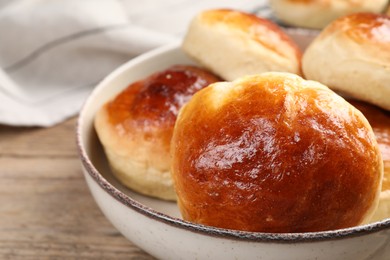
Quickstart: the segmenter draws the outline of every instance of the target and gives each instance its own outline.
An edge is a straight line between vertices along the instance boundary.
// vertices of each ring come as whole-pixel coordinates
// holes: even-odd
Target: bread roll
[[[209,10],[201,13],[194,18],[189,27],[182,46],[184,51],[198,62],[224,79],[230,81],[242,76],[270,71],[282,71],[300,74],[300,68],[301,52],[295,43],[275,24],[265,19],[260,18],[250,14],[231,10]]]
[[[336,20],[321,32],[318,36],[305,51],[302,62],[302,66],[305,78],[318,81],[328,86],[333,89],[347,94],[358,99],[377,105],[390,111],[390,17],[385,15],[367,14],[354,14]]]
[[[380,13],[384,10],[389,0],[369,0],[371,1],[363,0],[270,0],[270,5],[274,12],[276,17],[287,24],[295,26],[308,28],[321,29],[337,18],[353,13],[364,12]]]
[[[374,134],[365,117],[349,103],[320,83],[305,80],[293,74],[274,72],[240,78],[230,83],[226,82],[215,83],[200,91],[182,108],[177,119],[171,145],[172,173],[178,198],[178,205],[185,220],[212,226],[231,229],[262,232],[306,232],[328,230],[350,227],[368,222],[376,208],[383,174],[382,158]]]
[[[202,69],[190,66],[174,66],[166,70],[154,74],[146,78],[131,84],[99,110],[95,118],[95,128],[105,151],[114,175],[126,186],[140,193],[163,199],[172,200],[176,199],[169,170],[170,166],[169,148],[174,124],[178,111],[184,103],[188,101],[193,94],[200,89],[219,79],[215,76]]]
[[[382,156],[384,164],[384,174],[381,191],[379,199],[379,204],[377,209],[375,212],[371,222],[379,221],[390,217],[390,112],[382,110],[376,107],[363,102],[351,101],[352,104],[363,113],[368,120],[374,131]]]

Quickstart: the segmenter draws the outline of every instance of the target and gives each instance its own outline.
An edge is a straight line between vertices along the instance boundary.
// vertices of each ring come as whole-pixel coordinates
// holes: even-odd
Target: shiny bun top
[[[179,110],[192,96],[197,91],[211,83],[220,79],[202,69],[193,66],[183,65],[176,65],[168,69],[154,74],[144,79],[131,84],[127,89],[122,92],[114,99],[106,105],[110,121],[112,125],[119,126],[125,131],[142,131],[149,132],[158,129],[162,131],[167,130],[167,135],[164,136],[165,143],[169,145],[171,134],[171,129],[174,124]]]
[[[385,48],[390,51],[390,17],[386,15],[381,15],[369,13],[360,13],[346,16],[342,18],[338,19],[328,27],[322,35],[323,38],[334,33],[337,31],[337,33],[342,33],[349,37],[357,43],[359,44],[363,44],[367,42],[377,44],[379,48]]]
[[[383,172],[381,156],[372,129],[363,115],[342,98],[320,83],[305,80],[293,74],[274,72],[240,78],[232,82],[215,83],[197,93],[181,111],[176,122],[171,148],[172,160],[172,174],[175,184],[180,208],[184,219],[203,224],[232,229],[263,232],[305,232],[329,230],[354,226],[368,221],[377,206]]]

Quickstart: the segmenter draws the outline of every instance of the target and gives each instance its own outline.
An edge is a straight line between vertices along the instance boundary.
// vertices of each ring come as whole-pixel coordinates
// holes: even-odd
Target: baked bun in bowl
[[[230,10],[210,10],[199,13],[191,22],[186,35],[183,41],[182,50],[199,63],[224,79],[230,81],[242,76],[271,71],[292,72],[290,73],[300,74],[300,68],[301,52],[298,47],[290,37],[275,24],[268,20],[246,13]]]
[[[97,111],[107,102],[125,88],[132,82],[142,79],[155,72],[160,71],[175,64],[191,64],[196,65],[180,48],[182,42],[176,42],[168,46],[165,46],[139,56],[126,63],[111,73],[94,89],[81,110],[77,125],[77,142],[82,171],[91,194],[104,215],[120,233],[141,249],[157,259],[300,259],[316,259],[320,260],[339,259],[388,259],[390,248],[389,234],[390,230],[390,218],[373,223],[342,229],[320,232],[288,233],[273,233],[251,232],[220,228],[193,223],[182,219],[176,202],[157,199],[149,196],[145,196],[123,186],[114,176],[109,166],[102,146],[97,136],[93,123]],[[204,113],[209,112],[206,106]],[[192,140],[189,135],[186,140]],[[232,219],[237,219],[233,214]],[[235,127],[232,123],[231,128]]]
[[[384,166],[384,175],[382,183],[382,187],[379,199],[379,205],[372,218],[371,221],[372,222],[380,221],[390,217],[390,112],[381,109],[372,105],[366,103],[353,100],[351,103],[353,105],[363,113],[368,120],[373,129],[382,155]]]
[[[364,0],[270,0],[270,5],[275,14],[275,16],[283,22],[289,25],[308,28],[318,29],[322,29],[334,20],[338,18],[349,14],[361,12],[381,13],[385,8],[389,0],[374,0],[370,1]]]
[[[231,82],[215,83],[197,93],[181,110],[177,119],[171,145],[172,171],[180,210],[184,219],[192,222],[229,229],[272,233],[309,232],[340,229],[368,223],[377,206],[383,173],[383,162],[373,131],[363,114],[320,82],[306,81],[295,74],[272,72],[241,78]]]
[[[175,195],[169,170],[170,166],[169,150],[172,133],[177,114],[182,105],[197,91],[218,80],[216,76],[198,67],[186,65],[177,65],[151,75],[130,85],[112,100],[103,105],[96,115],[95,120],[95,129],[103,146],[114,175],[126,186],[142,194],[168,200],[175,200]]]
[[[303,73],[307,79],[319,81],[333,89],[349,95],[353,97],[379,106],[385,109],[390,110],[390,30],[390,16],[382,15],[363,13],[346,16],[336,20],[323,30],[308,47],[303,55],[302,64]]]

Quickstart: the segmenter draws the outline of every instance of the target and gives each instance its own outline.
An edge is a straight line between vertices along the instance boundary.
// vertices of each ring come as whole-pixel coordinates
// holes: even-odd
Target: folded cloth
[[[82,104],[90,92],[102,78],[120,65],[134,57],[149,50],[168,43],[183,36],[192,17],[201,10],[213,8],[232,8],[244,11],[255,12],[267,4],[265,0],[251,1],[223,0],[216,1],[210,0],[141,0],[50,0],[21,0],[17,1],[9,0],[0,2],[0,123],[21,126],[51,126],[77,114]]]

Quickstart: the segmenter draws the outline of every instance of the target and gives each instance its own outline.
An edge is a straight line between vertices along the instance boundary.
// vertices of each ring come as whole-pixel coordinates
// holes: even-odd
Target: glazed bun
[[[388,0],[369,0],[371,1],[363,0],[270,0],[270,5],[274,12],[276,17],[287,24],[295,26],[308,28],[321,29],[337,18],[353,13],[364,12],[381,13],[386,7]]]
[[[229,10],[209,10],[198,14],[192,21],[183,42],[182,49],[190,56],[207,68],[224,79],[230,81],[242,76],[260,73],[270,71],[282,71],[300,74],[300,66],[301,52],[295,43],[275,24],[265,19],[260,18],[253,15],[237,11]]]
[[[309,45],[304,54],[302,62],[303,73],[307,79],[316,80],[328,86],[333,89],[347,94],[358,99],[377,105],[385,109],[390,110],[390,36],[390,17],[385,15],[367,14],[354,14],[336,20],[321,32],[317,38]]]
[[[113,99],[104,105],[98,112],[95,118],[95,128],[105,151],[114,175],[126,186],[140,193],[167,200],[175,200],[176,196],[172,184],[170,173],[170,161],[169,152],[172,133],[177,114],[182,105],[198,90],[219,79],[203,69],[190,66],[174,66],[166,70],[154,74],[130,85]]]
[[[379,199],[379,204],[377,209],[375,212],[371,222],[379,221],[390,217],[390,112],[382,110],[376,107],[363,102],[351,101],[352,105],[353,105],[363,113],[368,120],[374,131],[382,156],[384,164],[384,174],[381,191]]]
[[[197,93],[182,109],[177,119],[171,145],[172,173],[178,198],[178,204],[184,219],[193,222],[230,229],[264,232],[304,232],[329,230],[353,226],[368,222],[377,206],[383,172],[381,155],[373,132],[365,117],[356,109],[342,98],[320,83],[304,80],[298,76],[288,73],[272,72],[240,78],[232,82],[215,83]]]

